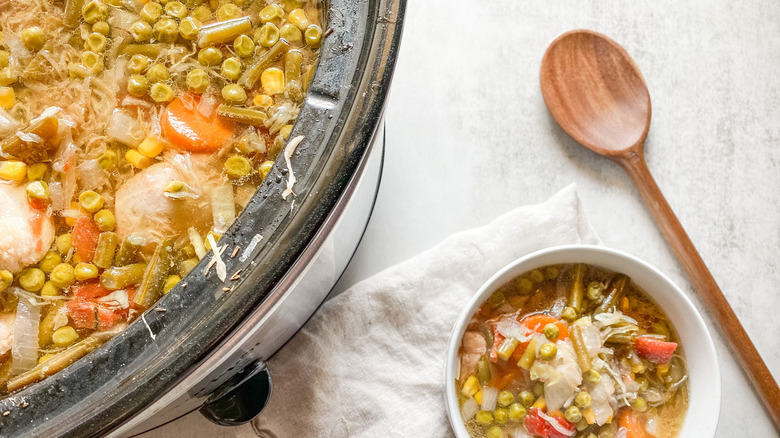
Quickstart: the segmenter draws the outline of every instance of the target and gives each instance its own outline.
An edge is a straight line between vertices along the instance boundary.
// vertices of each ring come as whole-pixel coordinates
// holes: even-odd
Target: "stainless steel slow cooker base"
[[[369,220],[381,178],[384,147],[384,135],[381,131],[369,148],[356,173],[357,178],[351,181],[320,231],[274,291],[283,295],[284,299],[276,303],[272,309],[259,308],[248,317],[245,322],[185,379],[156,402],[138,414],[108,436],[114,437],[132,436],[163,425],[199,408],[212,393],[234,375],[270,357],[289,340],[308,319],[325,299],[345,270],[358,245]],[[254,409],[262,406],[236,408],[252,416],[257,413]],[[256,393],[256,399],[266,399],[266,394]]]

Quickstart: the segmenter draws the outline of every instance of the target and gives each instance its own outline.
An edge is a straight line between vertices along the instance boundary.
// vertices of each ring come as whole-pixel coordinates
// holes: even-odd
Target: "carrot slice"
[[[80,299],[87,300],[98,298],[108,295],[110,291],[98,283],[94,282],[95,283],[85,283],[74,285],[71,289],[70,295],[76,300]]]
[[[77,255],[85,261],[91,261],[94,256],[97,246],[100,230],[97,225],[90,216],[82,215],[75,222],[72,233],[72,243]]]
[[[624,408],[619,412],[618,423],[619,428],[626,430],[626,438],[647,438],[649,437],[642,424],[641,418],[639,418],[639,414],[631,409]]]
[[[205,116],[197,110],[199,99],[193,96],[188,96],[184,98],[195,103],[188,106],[181,98],[174,99],[163,112],[161,118],[161,128],[162,132],[170,142],[178,148],[192,152],[213,152],[221,149],[234,133],[234,126],[220,118],[215,110],[209,118]]]

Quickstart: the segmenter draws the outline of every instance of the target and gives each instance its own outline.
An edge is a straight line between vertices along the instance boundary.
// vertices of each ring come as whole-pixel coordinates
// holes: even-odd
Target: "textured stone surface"
[[[592,223],[605,244],[639,256],[668,274],[703,309],[689,282],[622,169],[573,143],[549,118],[538,87],[539,63],[548,43],[561,32],[576,28],[590,28],[610,35],[627,49],[645,74],[653,104],[653,119],[646,147],[647,165],[774,374],[780,377],[780,336],[776,335],[778,304],[776,292],[780,279],[780,55],[780,3],[753,0],[736,4],[728,1],[688,2],[665,0],[635,2],[479,0],[410,0],[400,59],[387,112],[387,144],[384,173],[374,215],[356,257],[336,290],[343,290],[358,281],[429,248],[456,231],[478,226],[517,206],[542,201],[573,181],[577,183]],[[770,437],[776,434],[709,316],[704,314],[719,353],[724,395],[717,437]],[[234,436],[231,432],[190,417],[146,436]]]

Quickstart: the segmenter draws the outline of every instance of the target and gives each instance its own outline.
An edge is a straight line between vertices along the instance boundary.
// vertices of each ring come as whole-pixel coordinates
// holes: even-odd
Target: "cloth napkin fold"
[[[447,343],[456,319],[471,297],[488,278],[511,261],[536,250],[556,245],[575,243],[600,243],[586,218],[574,183],[542,204],[517,208],[482,227],[453,235],[432,249],[361,282],[325,303],[319,311],[269,363],[274,383],[270,404],[250,427],[262,437],[451,437],[452,433],[446,415],[443,392],[445,359]],[[238,436],[251,436],[248,424],[236,432]]]

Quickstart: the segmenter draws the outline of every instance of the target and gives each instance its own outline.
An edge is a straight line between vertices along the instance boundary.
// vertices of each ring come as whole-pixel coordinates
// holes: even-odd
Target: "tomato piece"
[[[217,115],[215,110],[209,118],[198,111],[197,106],[199,102],[199,98],[192,96],[184,96],[190,104],[186,104],[182,98],[176,98],[166,107],[161,116],[161,130],[168,140],[178,148],[192,152],[213,152],[221,149],[234,134],[234,126]]]
[[[97,225],[90,216],[82,215],[75,222],[72,232],[72,243],[77,255],[85,261],[91,261],[94,256],[97,246],[100,230]]]
[[[656,364],[663,364],[669,361],[677,347],[677,343],[672,342],[668,342],[645,336],[639,336],[634,342],[634,347],[638,355],[642,358]]]
[[[552,420],[557,422],[559,426],[567,430],[571,430],[571,433],[567,435],[560,432],[551,424],[545,419],[541,417],[540,413],[541,411],[537,408],[531,408],[524,419],[524,425],[527,431],[533,435],[545,438],[567,438],[574,434],[576,429],[574,424],[560,417],[552,417]]]

